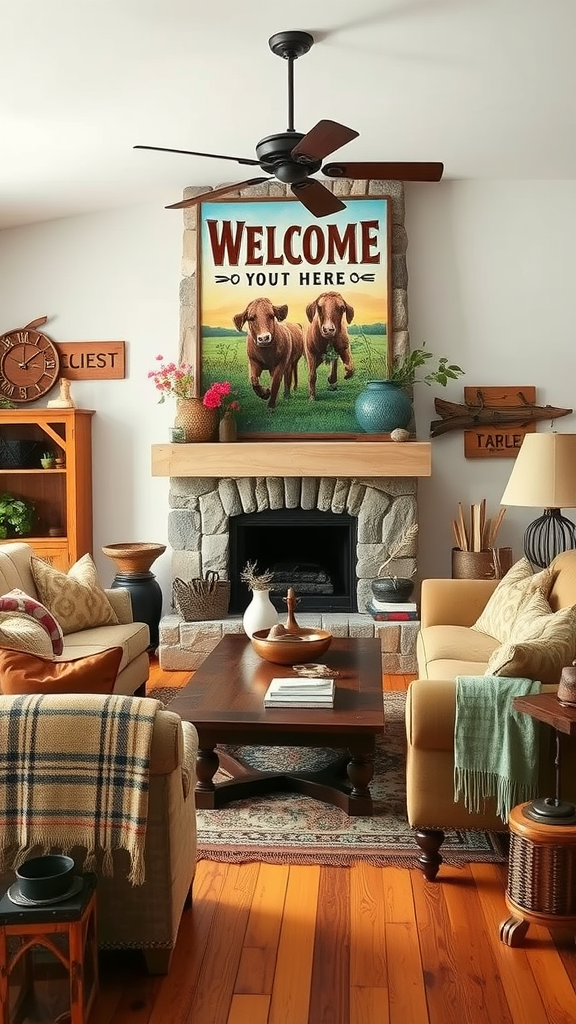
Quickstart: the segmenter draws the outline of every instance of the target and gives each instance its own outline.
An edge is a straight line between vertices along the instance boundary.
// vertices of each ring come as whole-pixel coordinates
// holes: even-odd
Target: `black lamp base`
[[[537,799],[525,807],[523,811],[524,816],[533,821],[537,821],[547,825],[572,825],[576,824],[576,806],[566,801],[556,799],[551,797]]]
[[[542,516],[532,522],[526,529],[524,537],[524,553],[532,564],[541,568],[547,567],[557,555],[566,550],[576,548],[576,527],[574,523],[562,515],[560,509],[545,509]]]

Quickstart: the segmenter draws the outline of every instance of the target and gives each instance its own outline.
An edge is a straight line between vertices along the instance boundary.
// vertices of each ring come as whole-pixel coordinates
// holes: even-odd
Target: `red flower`
[[[223,416],[228,410],[235,413],[240,411],[240,406],[232,389],[230,382],[226,381],[224,382],[216,382],[207,390],[203,398],[203,404],[208,408],[213,409],[220,408]]]

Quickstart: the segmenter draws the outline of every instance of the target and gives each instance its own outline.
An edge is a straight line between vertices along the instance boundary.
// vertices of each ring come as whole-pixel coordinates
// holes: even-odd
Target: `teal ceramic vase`
[[[366,387],[357,397],[355,403],[355,416],[358,423],[363,430],[368,433],[388,433],[397,428],[406,428],[411,421],[413,410],[412,403],[408,395],[401,385],[395,382],[387,380],[367,381]]]

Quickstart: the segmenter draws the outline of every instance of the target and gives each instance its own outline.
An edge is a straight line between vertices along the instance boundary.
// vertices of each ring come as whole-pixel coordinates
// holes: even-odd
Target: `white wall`
[[[80,407],[94,409],[93,430],[94,556],[104,583],[109,584],[115,572],[112,561],[100,553],[102,545],[125,541],[167,542],[168,478],[151,478],[151,444],[168,440],[175,409],[172,403],[157,405],[157,393],[146,374],[155,367],[156,354],[175,358],[178,348],[179,290],[182,237],[182,217],[159,208],[137,207],[0,231],[0,334],[47,313],[50,318],[44,329],[57,342],[80,340],[124,340],[126,344],[126,378],[122,380],[72,382],[71,395]],[[169,600],[170,556],[168,551],[151,567]]]
[[[467,374],[444,389],[418,384],[414,393],[419,438],[428,438],[431,419],[435,419],[434,398],[438,396],[461,402],[464,385],[534,385],[537,389],[537,404],[576,408],[576,356],[574,311],[572,307],[576,278],[576,251],[574,241],[576,218],[576,181],[499,181],[491,182],[447,182],[437,186],[406,186],[406,225],[408,240],[410,338],[414,348],[424,343],[435,353],[459,363]],[[419,576],[450,576],[451,522],[460,500],[466,505],[486,497],[489,513],[495,513],[513,465],[512,459],[464,459],[462,431],[453,431],[432,440],[433,474],[419,485],[420,536]],[[541,511],[508,507],[499,538],[502,545],[512,546],[515,558],[521,555],[524,529]],[[554,428],[561,432],[576,432],[576,417],[572,415],[557,420]],[[541,421],[538,430],[550,430],[550,421]]]
[[[0,333],[48,313],[46,330],[55,341],[124,339],[127,344],[127,377],[120,381],[74,382],[71,393],[80,406],[96,409],[93,426],[94,486],[94,555],[105,584],[113,578],[113,564],[99,552],[102,544],[139,540],[166,542],[169,480],[150,476],[150,446],[167,440],[175,409],[171,402],[160,407],[147,376],[157,354],[175,358],[178,350],[178,317],[182,220],[161,208],[133,207],[0,232]],[[428,438],[435,394],[460,402],[465,385],[536,385],[538,403],[575,407],[576,353],[572,304],[576,265],[572,225],[576,223],[576,182],[444,182],[438,185],[406,186],[406,224],[408,240],[410,334],[413,347],[425,343],[437,355],[446,355],[463,366],[467,375],[444,390],[417,385],[415,402],[419,438]],[[433,439],[433,476],[420,482],[419,577],[450,574],[451,524],[459,499],[466,505],[486,497],[490,514],[496,512],[513,461],[464,459],[462,431]],[[508,508],[499,540],[521,556],[523,529],[536,514],[533,510]],[[168,552],[152,566],[168,603],[170,573]],[[576,432],[574,415],[556,421],[558,431]]]

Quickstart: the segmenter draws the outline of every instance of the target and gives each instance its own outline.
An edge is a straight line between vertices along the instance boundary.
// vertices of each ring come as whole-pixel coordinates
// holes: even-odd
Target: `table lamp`
[[[576,548],[576,525],[561,514],[561,508],[576,508],[576,434],[549,433],[526,433],[519,451],[500,504],[507,505],[544,508],[543,514],[527,526],[524,537],[524,553],[531,563],[540,568],[548,566],[555,556],[564,550]]]

